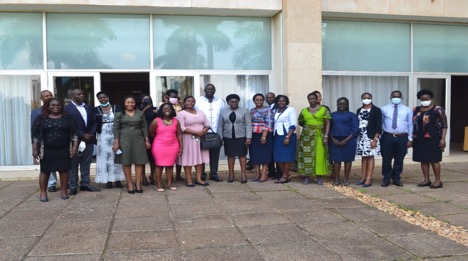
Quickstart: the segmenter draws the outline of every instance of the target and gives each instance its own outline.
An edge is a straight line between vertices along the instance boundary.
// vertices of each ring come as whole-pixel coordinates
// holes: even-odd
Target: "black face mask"
[[[152,99],[150,98],[145,98],[145,100],[144,98],[140,107],[142,109],[143,109],[150,104],[152,104]]]

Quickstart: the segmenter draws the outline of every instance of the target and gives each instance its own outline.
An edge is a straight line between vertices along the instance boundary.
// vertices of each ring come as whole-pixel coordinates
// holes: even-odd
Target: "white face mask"
[[[391,98],[393,104],[396,105],[400,104],[401,102],[401,98]]]
[[[362,103],[363,105],[367,105],[371,104],[372,100],[370,99],[362,99]]]
[[[421,105],[424,106],[429,106],[431,104],[431,100],[427,100],[429,101],[421,101]]]

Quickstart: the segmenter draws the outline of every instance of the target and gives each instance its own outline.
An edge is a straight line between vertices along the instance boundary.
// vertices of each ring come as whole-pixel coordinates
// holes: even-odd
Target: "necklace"
[[[313,108],[309,106],[309,107],[311,110],[315,110],[320,107],[318,106],[320,105],[316,105],[315,108]]]
[[[172,120],[172,119],[168,121],[163,119],[163,122],[167,125],[171,125],[173,121]]]

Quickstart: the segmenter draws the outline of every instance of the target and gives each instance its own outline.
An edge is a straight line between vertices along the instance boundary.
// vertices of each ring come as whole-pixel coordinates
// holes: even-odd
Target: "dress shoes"
[[[203,172],[201,177],[202,181],[205,181],[207,176],[208,175],[204,172]]]
[[[431,186],[432,184],[430,181],[426,183],[421,183],[417,184],[417,187],[422,187]]]
[[[388,187],[390,184],[390,182],[388,181],[383,181],[381,184],[382,187]]]
[[[104,186],[108,189],[112,189],[113,187],[112,182],[107,182],[106,186]]]
[[[43,198],[40,198],[40,201],[43,202],[48,202],[49,201],[47,197]]]
[[[85,185],[87,186],[82,186],[80,187],[80,191],[98,192],[101,190],[99,188],[95,188],[90,185]]]
[[[79,192],[77,192],[77,188],[73,188],[71,189],[70,190],[69,196],[70,195],[75,195]]]
[[[222,182],[222,179],[217,175],[212,175],[211,177],[210,175],[210,180],[212,180],[216,182]]]
[[[393,184],[394,186],[401,187],[403,186],[403,183],[399,181],[394,181]]]
[[[115,187],[118,188],[122,188],[123,186],[121,182],[122,181],[116,181],[115,183]]]
[[[440,184],[435,186],[434,185],[430,185],[431,190],[432,189],[436,189],[441,188],[443,187],[443,183],[441,181]]]
[[[49,187],[48,188],[48,192],[56,192],[57,190],[56,191],[56,186],[51,186]]]

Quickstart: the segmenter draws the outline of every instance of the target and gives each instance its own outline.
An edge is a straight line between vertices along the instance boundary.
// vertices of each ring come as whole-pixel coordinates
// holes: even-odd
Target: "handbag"
[[[201,139],[200,144],[201,149],[217,149],[221,147],[222,145],[222,143],[220,135],[214,132],[207,132],[207,133],[203,135]],[[210,126],[210,128],[208,129],[213,131]]]

